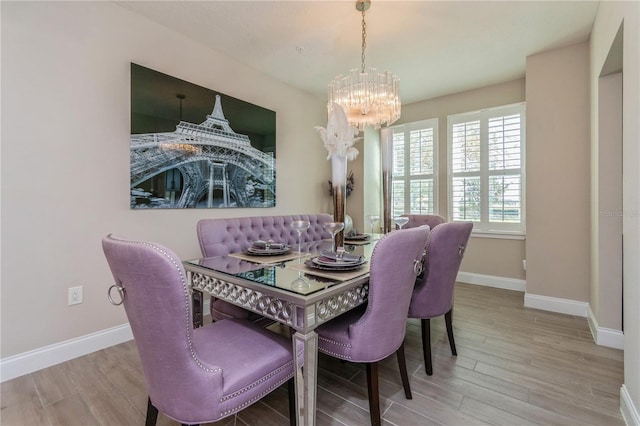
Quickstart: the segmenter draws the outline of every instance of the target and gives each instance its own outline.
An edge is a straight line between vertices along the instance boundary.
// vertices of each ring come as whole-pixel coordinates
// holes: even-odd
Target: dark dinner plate
[[[328,263],[322,262],[318,263],[317,261],[318,257],[305,261],[305,265],[309,267],[322,270],[333,271],[348,271],[358,269],[368,262],[365,260],[355,263]]]
[[[245,252],[250,255],[265,256],[282,255],[290,252],[292,248],[288,247],[277,249],[262,249],[251,247]]]
[[[364,259],[342,260],[335,260],[327,258],[320,256],[312,258],[312,261],[316,264],[324,266],[335,267],[345,267],[364,264],[365,260]]]
[[[349,235],[345,236],[345,240],[360,241],[364,241],[369,239],[370,237],[370,235],[366,234],[352,234],[354,235]]]
[[[345,271],[353,271],[362,267],[366,263],[366,261],[359,263],[353,263],[346,265],[338,265],[340,266],[334,265],[332,266],[324,265],[313,262],[313,259],[309,260],[305,260],[304,264],[310,268],[316,269],[320,269],[324,271],[332,271],[336,272]]]

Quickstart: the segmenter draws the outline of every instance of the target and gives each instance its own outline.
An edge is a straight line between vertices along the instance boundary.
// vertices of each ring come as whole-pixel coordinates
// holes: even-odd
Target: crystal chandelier
[[[368,125],[378,130],[382,125],[391,125],[400,117],[401,105],[399,94],[399,79],[389,71],[379,72],[374,68],[365,69],[366,32],[365,13],[369,8],[371,4],[370,0],[356,0],[356,9],[362,13],[362,38],[361,69],[352,69],[347,76],[341,75],[337,77],[329,84],[328,103],[329,108],[334,102],[340,105],[345,110],[350,124],[357,127],[361,132]]]

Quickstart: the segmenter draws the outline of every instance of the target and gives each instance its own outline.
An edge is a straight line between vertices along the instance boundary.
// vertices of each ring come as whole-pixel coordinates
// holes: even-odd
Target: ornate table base
[[[309,295],[305,295],[287,292],[277,288],[238,280],[234,282],[222,278],[214,271],[186,262],[185,265],[192,291],[194,327],[202,324],[203,293],[207,293],[214,297],[221,299],[286,325],[297,331],[292,337],[294,355],[297,423],[301,425],[315,425],[318,350],[318,337],[314,329],[321,324],[366,302],[368,293],[368,276],[363,276],[353,280],[337,284]]]

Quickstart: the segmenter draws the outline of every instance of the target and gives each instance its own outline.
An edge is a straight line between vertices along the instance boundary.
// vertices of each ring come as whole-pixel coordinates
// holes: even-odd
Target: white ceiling
[[[524,77],[526,56],[550,49],[588,40],[598,5],[598,1],[405,1],[373,0],[366,15],[367,35],[366,66],[390,71],[400,78],[402,103],[409,103]],[[119,5],[170,28],[288,84],[326,99],[327,84],[338,75],[360,67],[361,39],[361,14],[357,11],[353,0],[320,1],[255,1],[117,1]]]

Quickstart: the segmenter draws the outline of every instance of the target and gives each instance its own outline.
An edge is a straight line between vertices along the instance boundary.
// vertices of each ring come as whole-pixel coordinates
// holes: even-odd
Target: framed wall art
[[[131,67],[130,199],[131,209],[194,208],[242,208],[275,206],[275,177],[276,131],[275,112],[133,63]]]

